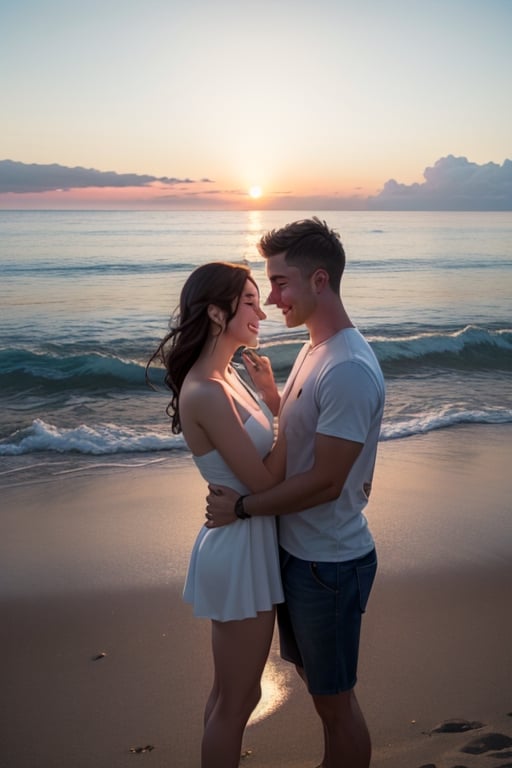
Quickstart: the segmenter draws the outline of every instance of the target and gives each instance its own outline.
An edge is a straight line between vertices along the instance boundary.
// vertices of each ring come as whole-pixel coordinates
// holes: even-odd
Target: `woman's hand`
[[[266,356],[258,355],[254,350],[247,348],[242,354],[242,358],[247,371],[255,388],[271,411],[275,417],[279,411],[280,396],[276,385],[270,359]]]

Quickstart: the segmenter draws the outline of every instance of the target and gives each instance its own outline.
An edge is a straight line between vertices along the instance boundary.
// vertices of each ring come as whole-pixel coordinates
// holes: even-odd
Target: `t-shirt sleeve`
[[[361,443],[365,442],[373,419],[379,407],[380,395],[373,378],[362,364],[352,361],[347,361],[339,364],[330,369],[318,382],[316,397],[319,410],[317,433],[349,440]]]

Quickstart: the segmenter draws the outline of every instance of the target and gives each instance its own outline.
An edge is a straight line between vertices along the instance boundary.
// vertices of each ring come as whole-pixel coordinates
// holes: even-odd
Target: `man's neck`
[[[340,303],[332,307],[328,308],[328,311],[315,313],[305,324],[309,332],[311,346],[317,346],[333,336],[340,331],[345,329],[354,327],[342,304]]]

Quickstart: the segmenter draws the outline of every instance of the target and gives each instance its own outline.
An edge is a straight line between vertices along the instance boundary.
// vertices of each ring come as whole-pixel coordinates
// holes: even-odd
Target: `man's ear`
[[[328,287],[330,282],[328,272],[324,269],[320,268],[315,271],[311,277],[312,285],[316,293],[320,293]]]

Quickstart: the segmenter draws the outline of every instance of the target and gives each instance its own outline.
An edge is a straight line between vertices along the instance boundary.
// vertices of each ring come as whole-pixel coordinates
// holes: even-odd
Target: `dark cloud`
[[[373,210],[454,210],[466,211],[476,210],[503,211],[512,210],[512,161],[507,159],[501,166],[492,162],[482,165],[470,162],[466,158],[450,155],[438,160],[433,167],[426,168],[423,175],[426,181],[409,185],[401,184],[393,179],[386,182],[383,189],[378,195],[368,198],[368,209]]]
[[[73,168],[55,164],[28,164],[4,159],[0,164],[0,193],[38,193],[50,191],[83,188],[104,188],[145,187],[156,182],[168,186],[179,184],[193,184],[194,180],[187,178],[183,179],[168,177],[158,177],[150,175],[128,174],[121,174],[111,171],[106,172],[78,167]],[[203,184],[209,179],[202,179]]]

